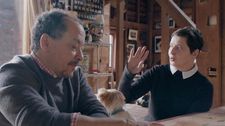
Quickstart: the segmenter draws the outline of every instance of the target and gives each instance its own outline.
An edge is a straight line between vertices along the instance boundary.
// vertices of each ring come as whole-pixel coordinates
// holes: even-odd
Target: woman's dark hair
[[[202,35],[198,29],[191,27],[183,27],[185,28],[181,28],[177,30],[174,33],[173,31],[172,38],[175,34],[176,36],[185,37],[187,40],[187,44],[189,48],[191,53],[197,49],[201,50],[203,46],[204,41],[203,40]]]

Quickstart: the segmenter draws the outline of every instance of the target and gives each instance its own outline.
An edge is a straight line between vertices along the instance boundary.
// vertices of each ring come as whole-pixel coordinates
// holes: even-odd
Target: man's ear
[[[47,50],[49,46],[50,42],[50,37],[45,33],[41,35],[40,40],[40,48],[43,50]]]

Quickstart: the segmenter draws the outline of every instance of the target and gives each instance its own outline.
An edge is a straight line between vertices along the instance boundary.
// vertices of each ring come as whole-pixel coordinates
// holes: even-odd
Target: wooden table
[[[225,106],[223,106],[221,107],[215,108],[210,110],[209,112],[193,114],[180,116],[158,121],[156,122],[166,126],[225,126]],[[126,103],[125,108],[137,121],[143,121],[145,117],[148,113],[148,108],[145,108],[135,104],[127,104]]]
[[[148,108],[146,108],[136,104],[126,104],[124,108],[126,109],[124,110],[127,110],[131,115],[132,116],[138,121],[144,121],[145,116],[148,114]]]
[[[209,111],[210,112],[194,114],[181,116],[168,119],[164,120],[158,121],[159,123],[164,125],[165,126],[225,126],[225,106],[217,108],[216,108]]]

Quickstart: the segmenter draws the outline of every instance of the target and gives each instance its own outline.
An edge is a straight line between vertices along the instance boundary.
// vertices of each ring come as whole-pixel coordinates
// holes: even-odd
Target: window
[[[21,33],[19,25],[20,23],[18,18],[21,11],[20,12],[21,8],[14,2],[18,2],[18,0],[1,0],[0,3],[0,44],[0,54],[1,52],[0,59],[0,65],[10,60],[14,55],[23,53],[22,52],[22,46]],[[19,0],[19,2],[22,2],[22,0]]]

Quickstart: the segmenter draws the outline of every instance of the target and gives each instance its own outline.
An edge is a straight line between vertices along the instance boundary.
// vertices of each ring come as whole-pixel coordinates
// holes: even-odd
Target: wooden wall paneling
[[[140,8],[141,10],[140,5],[140,0],[137,0],[137,18],[138,16],[137,20],[138,24],[140,21]]]
[[[133,22],[138,22],[138,9],[139,11],[137,4],[138,6],[138,0],[127,0],[126,3],[126,16],[125,20]]]
[[[148,18],[149,16],[148,20],[149,18],[148,22],[149,24],[147,28],[148,28],[148,42],[149,54],[148,58],[146,62],[148,63],[147,66],[147,68],[149,68],[153,66],[153,62],[154,62],[153,58],[154,58],[153,41],[152,39],[153,37],[153,31],[154,27],[153,20],[153,2],[152,0],[148,2],[148,6],[149,8],[147,12],[148,12]]]
[[[124,22],[124,15],[125,1],[121,0],[118,0],[117,3],[118,16],[117,23],[117,35],[115,36],[117,36],[116,40],[117,38],[116,50],[117,48],[116,57],[117,57],[116,62],[116,83],[117,81],[116,86],[117,86],[120,79],[121,78],[124,67],[124,38],[123,40],[124,36],[123,28]]]
[[[156,52],[155,49],[155,38],[156,36],[160,36],[162,35],[161,31],[162,32],[162,16],[161,12],[162,14],[161,6],[155,1],[153,1],[152,4],[152,17],[153,25],[152,30],[153,28],[152,37],[152,57],[153,55],[152,60],[152,64],[151,62],[152,66],[153,66],[157,64],[161,64],[161,56],[162,52]],[[162,42],[161,45],[161,50],[163,50],[162,46]],[[167,19],[163,18],[164,20],[168,19],[166,18]]]
[[[225,105],[225,1],[223,0],[221,0],[221,4],[220,8],[221,6],[220,10],[222,18],[221,19],[221,29],[222,27],[221,31],[222,35],[221,33],[222,43],[221,42],[222,50],[222,57],[221,55],[222,59],[222,66],[221,64],[222,68],[222,73],[221,77],[222,75],[222,81],[221,79],[222,83],[222,105]]]
[[[123,31],[124,35],[124,51],[123,56],[124,54],[124,57],[123,61],[124,59],[124,64],[126,64],[128,59],[127,55],[128,55],[127,53],[127,49],[128,37],[129,32],[128,34],[129,30],[130,29],[127,29],[125,25],[127,24],[125,22]]]
[[[220,0],[209,0],[203,3],[201,3],[197,0],[196,3],[196,24],[202,33],[205,41],[205,45],[204,49],[208,52],[206,52],[199,56],[198,63],[199,68],[200,72],[204,74],[213,84],[214,89],[213,102],[213,107],[216,107],[221,105],[221,44],[220,25],[220,14],[219,10],[220,6]],[[209,26],[208,23],[208,17],[215,15],[217,20],[217,24],[215,25]],[[209,76],[208,73],[208,68],[211,68],[209,67],[217,69],[216,70],[216,75],[214,76]]]
[[[195,0],[192,0],[193,7],[191,8],[193,9],[192,14],[192,21],[196,23],[196,4]]]
[[[162,7],[161,8],[161,17],[162,29],[161,33],[162,32],[161,48],[161,64],[167,64],[169,63],[168,58],[168,49],[170,40],[170,36],[169,38],[170,34],[168,24],[168,15],[167,11],[168,12],[166,8]]]

